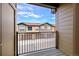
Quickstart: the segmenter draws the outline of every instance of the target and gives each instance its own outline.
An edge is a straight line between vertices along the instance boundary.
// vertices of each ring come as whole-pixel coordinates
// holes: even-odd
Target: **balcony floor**
[[[45,49],[41,49],[41,50],[28,53],[20,55],[18,56],[67,56],[59,50],[55,48],[47,48]]]

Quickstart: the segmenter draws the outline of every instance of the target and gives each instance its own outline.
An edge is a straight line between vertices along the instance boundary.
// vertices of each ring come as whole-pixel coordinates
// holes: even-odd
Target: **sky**
[[[37,23],[46,23],[55,24],[55,14],[53,14],[51,13],[51,9],[49,8],[39,6],[30,4],[26,4],[22,3],[21,4],[17,4],[17,16],[16,14],[17,18],[16,16],[17,20],[16,18],[17,23],[26,22],[31,22],[34,23],[32,22]]]

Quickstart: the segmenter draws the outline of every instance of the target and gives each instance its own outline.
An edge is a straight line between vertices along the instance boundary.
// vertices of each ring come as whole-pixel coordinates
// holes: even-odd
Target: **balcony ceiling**
[[[44,7],[53,8],[57,8],[59,5],[59,3],[30,3],[33,4],[38,5]]]
[[[59,3],[43,3],[43,4],[51,6],[58,7],[59,5]]]

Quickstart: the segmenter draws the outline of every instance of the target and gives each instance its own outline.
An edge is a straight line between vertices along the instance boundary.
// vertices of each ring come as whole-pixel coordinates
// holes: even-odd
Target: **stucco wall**
[[[53,31],[54,32],[55,31],[55,27],[51,26],[47,24],[45,24],[39,27],[40,26],[32,26],[32,30],[28,30],[28,26],[27,26],[23,24],[19,24],[21,25],[17,25],[16,30],[18,32],[33,32],[46,31]],[[24,30],[23,31],[19,30],[21,29],[21,26]],[[45,27],[46,27],[46,28],[45,29]]]
[[[53,32],[57,30],[55,28],[57,27],[52,27],[52,30]]]
[[[43,24],[45,25],[40,26],[40,31],[46,31],[44,32],[49,31],[54,31],[54,27],[51,26],[47,24]]]
[[[13,56],[14,54],[14,11],[12,7],[8,4],[2,4],[2,55],[5,56]]]
[[[73,15],[74,17],[73,12],[73,4],[62,4],[58,7],[60,8],[57,8],[56,18],[57,24],[57,30],[59,33],[59,49],[65,53],[67,55],[73,55]]]
[[[37,27],[33,26],[32,27],[32,31],[31,30],[29,31],[27,26],[27,28],[26,32],[35,32],[39,32],[39,30],[36,30],[38,26]]]
[[[22,32],[39,32],[39,30],[35,30],[40,27],[36,26],[32,26],[32,30],[28,30],[28,26],[22,25],[17,25],[18,29],[17,31]],[[20,31],[20,27],[23,26],[24,27],[24,31]]]

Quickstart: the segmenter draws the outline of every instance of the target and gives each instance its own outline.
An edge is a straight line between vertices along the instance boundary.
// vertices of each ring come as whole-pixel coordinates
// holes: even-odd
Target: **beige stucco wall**
[[[33,27],[33,32],[39,32],[39,30],[35,30],[40,27],[38,27],[37,25],[37,27]]]
[[[40,31],[35,29],[38,27],[37,25],[37,27],[33,26],[32,27],[32,31],[28,31],[28,26],[26,32],[38,32]]]
[[[44,28],[45,30],[42,31],[48,31],[49,28],[51,31],[55,31],[55,27],[51,26],[47,24],[43,24],[45,25],[40,26],[40,30]]]
[[[1,47],[2,39],[2,4],[0,4],[0,57],[2,54],[2,45]]]
[[[52,30],[53,32],[57,30],[55,28],[57,27],[52,27]]]
[[[2,4],[2,55],[7,56],[13,56],[14,54],[14,11],[12,7],[8,4]]]
[[[39,28],[38,26],[32,26],[32,30],[29,31],[28,28],[28,26],[22,25],[17,25],[18,29],[17,27],[17,31],[22,32],[38,32],[40,31],[35,29],[38,27]],[[24,27],[24,31],[20,31],[20,27],[23,26]]]
[[[72,13],[74,13],[73,9],[74,11],[73,4],[60,4],[59,8],[57,8],[56,17],[57,24],[56,22],[57,26],[56,30],[59,32],[59,49],[67,55],[73,55],[73,23],[74,17],[73,19],[74,14]]]
[[[28,26],[25,25],[23,24],[17,25],[16,30],[17,32],[39,32],[40,30],[43,29],[42,27],[44,27],[44,29],[45,29],[45,27],[48,27],[46,28],[47,30],[44,30],[44,31],[48,31],[49,28],[53,32],[55,31],[55,27],[51,26],[47,24],[43,25],[39,27],[39,26],[32,26],[32,30],[28,30]],[[20,31],[21,25],[24,29],[23,31]],[[39,29],[37,30],[37,28]],[[43,31],[43,30],[42,31]]]

